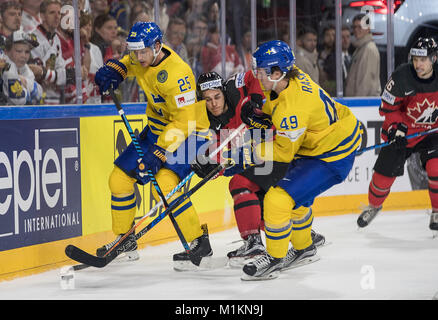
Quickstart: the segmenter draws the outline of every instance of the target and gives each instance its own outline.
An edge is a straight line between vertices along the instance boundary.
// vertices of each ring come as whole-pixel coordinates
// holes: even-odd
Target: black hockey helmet
[[[217,73],[213,71],[211,72],[203,73],[198,77],[197,84],[197,88],[196,88],[198,100],[202,100],[202,92],[211,89],[219,89],[223,91],[224,89],[224,81],[222,77]]]
[[[412,62],[412,57],[415,56],[421,56],[426,57],[426,56],[431,58],[432,62],[436,62],[436,57],[435,60],[432,58],[437,56],[438,46],[436,42],[433,38],[431,38],[419,37],[415,42],[411,48],[409,54],[409,61]]]

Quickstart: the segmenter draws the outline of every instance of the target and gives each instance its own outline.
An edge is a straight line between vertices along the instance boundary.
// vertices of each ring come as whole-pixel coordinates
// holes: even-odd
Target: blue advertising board
[[[81,186],[80,139],[80,125],[79,118],[65,118],[61,119],[18,120],[0,121],[0,251],[7,250],[74,237],[82,235]]]

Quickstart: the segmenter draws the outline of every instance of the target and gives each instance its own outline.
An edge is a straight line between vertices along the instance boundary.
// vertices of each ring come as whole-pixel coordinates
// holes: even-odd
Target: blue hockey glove
[[[398,123],[395,125],[394,123],[394,126],[389,130],[388,135],[388,140],[389,144],[393,146],[396,149],[402,149],[406,147],[408,143],[407,139],[405,137],[408,131],[408,127],[403,123]]]
[[[259,106],[255,101],[249,100],[242,105],[241,112],[241,119],[244,123],[248,125],[250,129],[256,128],[257,129],[269,129],[272,125],[272,121],[270,117],[262,112],[259,108]]]
[[[165,151],[164,149],[154,144],[155,145],[150,145],[148,150],[143,156],[142,162],[139,165],[137,170],[140,176],[147,174],[147,169],[150,169],[153,175],[157,175],[156,174],[166,160]]]
[[[95,77],[95,82],[98,86],[101,94],[103,95],[111,86],[115,90],[119,85],[127,76],[127,70],[126,66],[117,60],[113,59],[109,59],[107,63],[96,72]]]

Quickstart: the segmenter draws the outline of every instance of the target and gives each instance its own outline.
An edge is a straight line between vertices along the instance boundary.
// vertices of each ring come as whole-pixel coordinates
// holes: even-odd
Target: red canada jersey
[[[240,115],[242,105],[250,99],[258,104],[261,108],[264,101],[264,96],[259,81],[254,76],[251,70],[244,73],[239,73],[233,76],[225,83],[224,88],[225,102],[228,108],[223,114],[217,117],[208,112],[208,116],[210,121],[210,128],[218,133],[220,129],[234,129],[239,127],[242,122]]]
[[[251,70],[244,73],[239,73],[230,78],[224,85],[225,103],[227,107],[227,110],[219,116],[214,116],[209,112],[207,112],[210,122],[210,127],[216,134],[217,142],[216,147],[220,145],[220,143],[226,139],[229,134],[229,130],[238,128],[243,122],[241,119],[241,111],[242,105],[246,103],[250,99],[258,104],[261,110],[264,100],[264,95],[259,82],[254,76]],[[244,132],[248,130],[242,130],[240,134],[229,144],[229,148],[239,146],[244,139]],[[218,157],[217,161],[221,161]]]
[[[434,71],[432,77],[428,79],[421,79],[417,76],[416,72],[411,63],[406,63],[398,67],[393,73],[386,85],[381,97],[382,101],[379,110],[380,115],[385,117],[382,129],[382,140],[387,141],[388,131],[398,123],[401,122],[407,125],[408,129],[407,135],[408,135],[438,127],[438,68],[434,64]],[[408,147],[412,147],[426,137],[424,136],[413,138],[408,140]]]

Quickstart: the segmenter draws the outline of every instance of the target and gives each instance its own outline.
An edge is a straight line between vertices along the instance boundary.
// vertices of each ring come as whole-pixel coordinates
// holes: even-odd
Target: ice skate
[[[358,226],[361,228],[363,228],[370,224],[370,223],[376,216],[380,211],[382,208],[382,206],[378,207],[377,208],[369,205],[369,206],[366,207],[360,215],[357,221]]]
[[[190,245],[190,258],[188,253],[184,251],[173,255],[174,266],[174,270],[179,271],[184,271],[195,270],[199,267],[208,268],[211,257],[214,254],[210,245],[207,225],[205,224],[201,226],[203,233],[200,237],[193,240]]]
[[[135,236],[135,232],[130,233],[120,244],[120,248],[123,248],[123,253],[118,256],[117,259],[121,259],[125,260],[134,261],[139,259],[139,255],[137,251],[137,242]],[[116,245],[119,241],[125,234],[119,234],[115,240],[109,243],[104,245],[96,250],[96,255],[99,257],[103,257],[112,247]]]
[[[433,238],[437,238],[438,236],[438,212],[432,212],[431,214],[429,228],[432,230],[433,234]]]
[[[275,258],[271,256],[266,252],[264,255],[244,265],[243,270],[243,274],[241,280],[247,281],[268,280],[277,278],[279,274],[283,264],[283,259],[279,258]]]
[[[324,236],[323,235],[318,233],[312,229],[311,231],[311,235],[313,243],[316,247],[320,247],[326,244],[327,244]]]
[[[319,258],[316,254],[317,250],[315,245],[313,244],[308,247],[304,249],[300,250],[295,250],[294,248],[290,248],[287,253],[287,254],[283,259],[283,266],[282,270],[286,270],[294,268],[315,262],[319,260]]]
[[[245,264],[249,262],[250,259],[258,258],[260,256],[265,254],[266,252],[265,248],[262,242],[261,236],[258,232],[257,234],[250,234],[244,242],[244,244],[239,248],[235,250],[228,253],[227,255],[230,267],[241,267]]]

